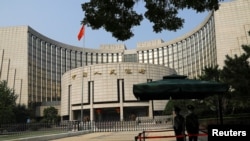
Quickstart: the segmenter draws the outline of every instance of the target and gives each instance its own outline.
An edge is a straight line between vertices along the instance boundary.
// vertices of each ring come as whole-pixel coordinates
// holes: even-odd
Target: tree
[[[14,92],[12,88],[11,90],[7,85],[7,81],[0,81],[0,124],[7,123],[15,122],[15,115],[14,110],[16,103],[17,96]]]
[[[181,112],[186,112],[186,107],[187,105],[192,103],[192,100],[188,99],[181,99],[175,100],[171,99],[166,105],[164,110],[164,114],[165,114],[169,115],[173,113],[174,106],[178,106],[181,110]]]
[[[166,30],[175,31],[183,27],[184,19],[178,17],[178,11],[186,8],[195,10],[197,12],[203,12],[207,10],[217,10],[219,7],[219,2],[224,0],[198,0],[200,1],[194,0],[144,0],[146,11],[144,14],[144,16],[138,12],[134,10],[134,5],[140,1],[138,0],[110,0],[106,1],[102,0],[90,0],[90,2],[86,2],[82,4],[82,8],[85,13],[85,17],[83,18],[82,23],[89,26],[93,29],[98,29],[102,27],[107,31],[112,33],[112,36],[119,40],[123,41],[129,39],[134,35],[131,29],[135,26],[139,26],[145,16],[149,21],[153,23],[153,31],[157,33],[161,32],[162,30]]]
[[[204,104],[208,106],[211,111],[217,111],[218,113],[218,101],[220,98],[222,106],[221,108],[223,113],[228,113],[226,112],[231,110],[228,107],[229,104],[230,106],[230,92],[228,92],[222,95],[217,95],[208,97],[204,100]],[[198,77],[199,79],[204,80],[210,81],[214,81],[222,83],[226,83],[224,78],[222,76],[222,70],[218,68],[220,67],[217,65],[214,67],[205,67],[202,72],[202,75]]]
[[[250,46],[246,45],[242,45],[242,48],[245,53],[231,57],[227,54],[226,57],[225,64],[222,70],[218,69],[218,66],[209,68],[204,68],[203,73],[199,78],[203,80],[211,80],[219,82],[227,83],[230,87],[230,91],[224,95],[222,96],[222,100],[223,112],[226,113],[234,113],[236,109],[240,110],[249,109],[250,107],[249,108],[250,91],[248,88],[250,85],[250,66],[249,62],[250,54]],[[213,109],[214,109],[213,106],[216,102],[217,96],[206,98],[205,103]]]
[[[58,110],[54,107],[50,106],[50,107],[44,109],[43,113],[44,115],[44,120],[48,122],[49,123],[53,123],[57,122],[58,118]]]
[[[23,105],[19,104],[17,104],[14,109],[15,116],[16,118],[16,122],[19,123],[26,123],[28,118],[30,117],[29,112],[27,108],[23,103]]]
[[[232,109],[239,108],[249,108],[250,92],[249,88],[250,84],[250,65],[249,61],[250,55],[250,45],[242,45],[242,50],[243,48],[244,53],[238,56],[239,55],[234,55],[234,57],[230,57],[229,55],[226,55],[225,66],[223,67],[222,76],[229,85],[230,83],[231,89],[231,100],[233,105]]]
[[[202,75],[201,75],[197,77],[201,80],[203,80],[212,81],[210,80],[214,81],[219,82],[221,81],[221,77],[220,73],[221,75],[221,70],[220,70],[218,65],[214,66],[216,67],[205,67],[202,72]]]

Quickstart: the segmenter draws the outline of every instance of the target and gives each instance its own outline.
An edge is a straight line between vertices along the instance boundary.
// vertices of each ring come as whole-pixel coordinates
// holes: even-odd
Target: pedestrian
[[[177,141],[184,141],[185,139],[185,118],[181,115],[180,114],[181,109],[179,107],[175,106],[174,109],[175,114],[174,121],[174,130],[176,138]]]
[[[188,111],[188,115],[186,117],[186,122],[185,120],[186,126],[186,130],[188,134],[189,138],[189,141],[197,141],[198,137],[197,135],[199,134],[199,124],[198,117],[194,112],[194,108],[195,110],[194,106],[190,105],[187,106]]]

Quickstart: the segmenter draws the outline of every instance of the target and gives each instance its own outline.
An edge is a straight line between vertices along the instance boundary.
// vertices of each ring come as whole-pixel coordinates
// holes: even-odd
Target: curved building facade
[[[143,63],[157,64],[167,66],[176,70],[180,74],[186,75],[190,78],[198,77],[202,73],[202,69],[206,67],[212,67],[219,64],[219,67],[223,67],[226,54],[227,55],[232,56],[235,54],[241,54],[242,52],[241,45],[250,43],[250,38],[249,34],[250,28],[250,19],[248,15],[250,14],[250,0],[234,0],[230,2],[225,2],[221,4],[219,10],[215,12],[211,12],[203,22],[192,31],[174,40],[167,42],[161,40],[157,40],[145,42],[138,43],[137,46],[138,62]]]
[[[66,120],[80,120],[82,115],[84,119],[96,120],[108,120],[112,119],[125,120],[130,120],[134,116],[147,116],[152,117],[161,114],[165,107],[167,100],[142,101],[138,101],[133,94],[132,88],[133,84],[148,82],[162,79],[162,76],[176,74],[175,70],[160,65],[144,64],[140,63],[125,62],[121,63],[115,63],[99,64],[76,68],[66,72],[62,77],[62,83],[61,116]],[[83,111],[81,114],[81,110]]]
[[[217,65],[223,67],[226,55],[242,54],[241,44],[250,44],[250,38],[249,34],[250,28],[250,0],[232,0],[234,1],[221,3],[219,10],[210,13],[204,21],[192,31],[172,41],[165,42],[160,39],[156,40],[138,43],[136,49],[127,50],[125,45],[121,44],[109,45],[101,45],[99,49],[83,48],[65,44],[46,37],[28,26],[4,27],[0,27],[0,80],[7,80],[9,88],[13,88],[18,96],[17,103],[29,105],[34,103],[37,108],[37,116],[41,116],[43,108],[47,106],[56,106],[59,108],[65,106],[61,101],[63,96],[62,76],[80,67],[87,67],[98,66],[102,64],[105,69],[105,64],[131,62],[139,64],[156,65],[173,69],[179,74],[186,75],[190,78],[194,78],[200,75],[205,67],[211,67]],[[64,111],[60,111],[65,115]]]

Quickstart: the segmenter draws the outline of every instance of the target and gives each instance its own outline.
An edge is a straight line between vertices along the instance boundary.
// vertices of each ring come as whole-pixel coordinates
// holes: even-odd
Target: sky
[[[135,49],[138,42],[143,42],[152,40],[161,39],[165,41],[169,41],[181,36],[191,31],[203,21],[207,16],[208,12],[201,13],[197,13],[192,10],[185,10],[180,13],[180,17],[185,18],[185,23],[182,29],[175,31],[177,32],[164,31],[158,34],[153,32],[152,25],[149,21],[145,19],[140,26],[133,27],[134,36],[126,41],[117,41],[117,39],[113,37],[111,33],[107,32],[103,29],[94,30],[89,27],[85,26],[85,35],[82,40],[78,41],[77,36],[80,30],[81,26],[81,22],[84,17],[84,13],[81,6],[82,3],[87,2],[87,0],[0,0],[0,27],[27,25],[47,37],[60,42],[71,45],[79,47],[83,47],[97,49],[100,45],[111,44],[125,44],[128,49]],[[142,12],[144,9],[143,3],[134,5],[137,10]]]

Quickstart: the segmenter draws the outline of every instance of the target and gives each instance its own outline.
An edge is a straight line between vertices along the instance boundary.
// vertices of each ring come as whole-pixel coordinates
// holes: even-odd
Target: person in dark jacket
[[[181,115],[180,114],[181,109],[178,107],[174,107],[175,116],[174,119],[174,128],[173,126],[176,138],[177,141],[184,141],[185,139],[185,118]]]
[[[198,117],[194,112],[194,108],[195,110],[194,106],[190,105],[187,106],[188,111],[188,115],[186,116],[186,120],[185,122],[186,126],[186,130],[188,134],[189,138],[189,141],[197,141],[198,137],[197,134],[199,134],[199,124]]]

